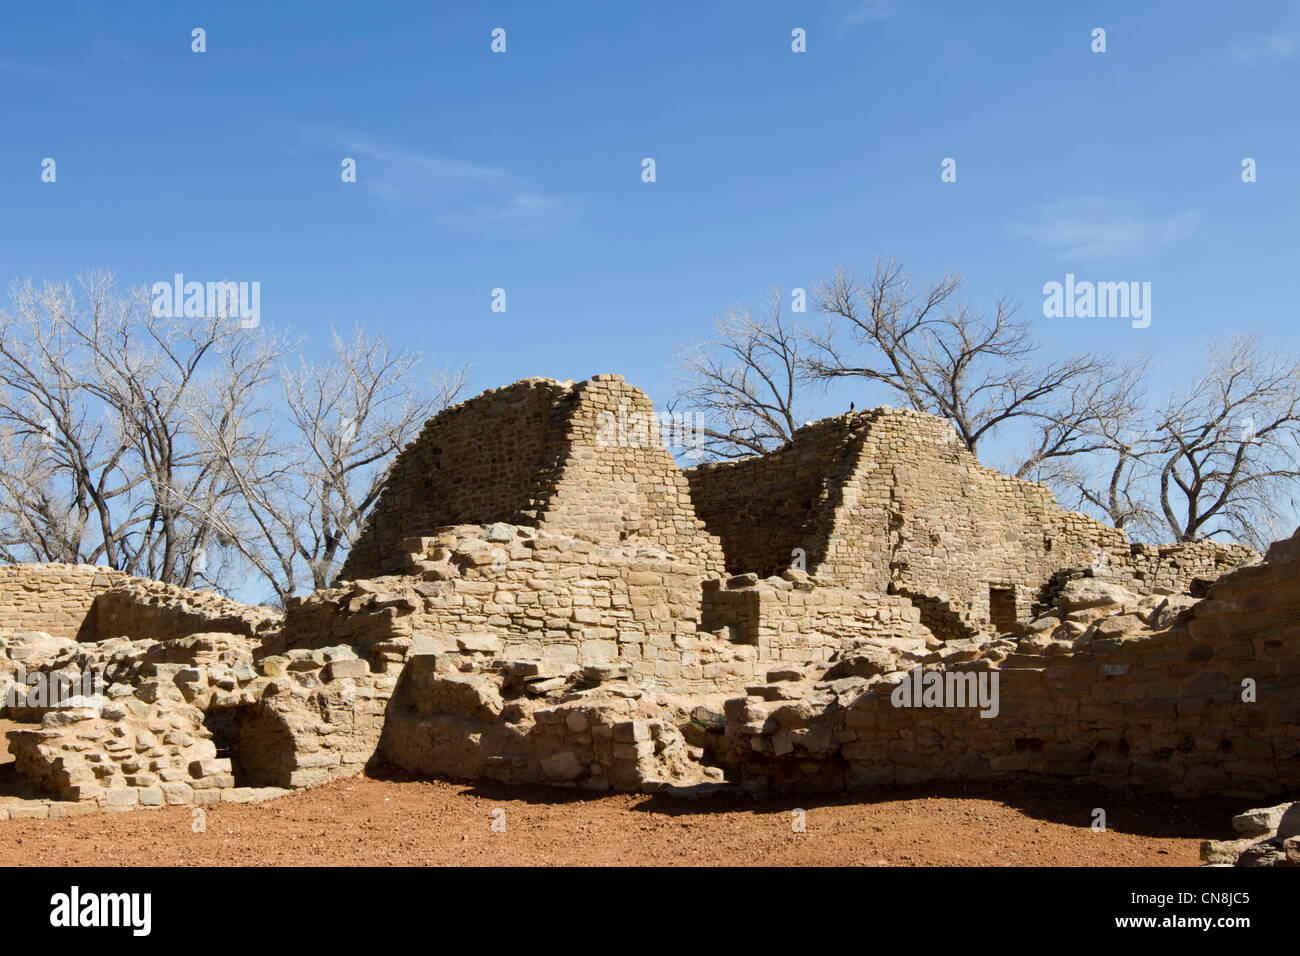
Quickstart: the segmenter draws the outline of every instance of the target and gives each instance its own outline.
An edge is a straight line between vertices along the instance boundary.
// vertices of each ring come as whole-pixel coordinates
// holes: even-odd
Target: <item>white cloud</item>
[[[1264,61],[1281,62],[1293,58],[1300,50],[1300,44],[1295,36],[1284,34],[1273,34],[1256,40],[1234,44],[1230,51],[1234,59],[1245,62],[1255,62]]]
[[[1192,208],[1164,218],[1149,216],[1137,207],[1099,199],[1079,199],[1041,207],[1034,222],[1010,224],[1008,231],[1031,239],[1058,252],[1059,256],[1073,258],[1098,258],[1129,257],[1143,254],[1177,241],[1193,233],[1200,222],[1200,213]]]
[[[5,72],[37,79],[76,80],[85,80],[90,78],[85,74],[39,65],[21,63],[6,59],[0,57],[0,72]]]
[[[859,0],[855,7],[841,17],[837,27],[837,32],[842,32],[853,27],[869,22],[888,18],[891,14],[890,5],[890,0]]]
[[[394,204],[432,206],[439,220],[464,224],[511,223],[520,226],[540,226],[545,216],[565,206],[564,200],[545,193],[503,167],[445,156],[397,144],[362,132],[298,125],[294,128],[315,144],[337,149],[340,159],[346,155],[357,160],[357,185]]]

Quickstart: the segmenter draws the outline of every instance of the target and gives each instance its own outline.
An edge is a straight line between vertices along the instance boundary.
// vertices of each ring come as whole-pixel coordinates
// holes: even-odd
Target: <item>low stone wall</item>
[[[1239,566],[1258,561],[1260,557],[1253,549],[1241,544],[1212,541],[1198,541],[1185,543],[1154,545],[1132,544],[1129,566],[1120,570],[1119,581],[1139,593],[1172,593],[1188,591],[1194,578],[1211,582]]]
[[[72,639],[93,639],[94,622],[91,612],[97,597],[132,580],[129,575],[111,569],[88,565],[47,563],[0,565],[0,633],[32,630]]]
[[[96,641],[119,637],[147,636],[161,640],[207,631],[238,632],[252,637],[265,635],[279,626],[279,614],[270,608],[249,606],[225,598],[215,592],[182,588],[97,566],[48,563],[0,565],[0,634],[29,630],[82,641]]]
[[[756,646],[758,661],[803,664],[825,663],[845,642],[870,637],[889,639],[925,639],[931,635],[921,624],[921,613],[907,598],[866,593],[838,587],[819,585],[802,572],[786,571],[782,575],[760,580],[754,573],[723,580],[705,580],[702,599],[702,629],[712,631],[729,627],[728,638],[737,643]]]
[[[407,542],[413,575],[356,581],[292,603],[286,612],[285,647],[319,646],[324,643],[348,643],[377,665],[384,655],[399,661],[414,635],[429,635],[445,651],[456,652],[458,641],[468,635],[492,635],[511,659],[539,661],[549,668],[571,668],[618,659],[630,662],[636,676],[665,686],[686,686],[706,679],[698,651],[699,596],[702,578],[697,566],[658,550],[637,545],[609,546],[500,523],[492,526],[459,526]]]
[[[687,787],[722,778],[720,770],[709,774],[696,761],[702,752],[688,746],[670,713],[632,683],[622,680],[587,690],[576,689],[576,680],[537,679],[536,667],[526,662],[502,662],[492,666],[461,665],[461,657],[416,647],[395,694],[381,741],[381,754],[397,765],[414,773],[463,779],[487,779],[515,783],[546,783],[597,790],[648,790],[660,785]]]
[[[1178,794],[1275,795],[1300,788],[1300,538],[1273,545],[1267,563],[1241,569],[1221,579],[1207,598],[1159,629],[1149,628],[1134,607],[1121,607],[1089,625],[1091,597],[1115,586],[1091,584],[1081,589],[1056,630],[928,658],[926,668],[946,680],[960,674],[962,683],[997,680],[996,715],[985,718],[972,706],[895,706],[892,695],[912,674],[896,672],[777,687],[768,694],[728,701],[726,730],[713,741],[721,760],[756,788],[833,790],[947,778],[981,779],[1044,776]],[[1158,607],[1148,618],[1166,622],[1171,617]]]
[[[194,797],[197,792],[234,787],[229,760],[217,759],[216,747],[203,724],[203,713],[179,700],[164,698],[147,701],[127,695],[128,699],[105,702],[101,708],[82,708],[47,712],[39,730],[9,732],[9,740],[17,771],[40,789],[70,801],[92,801],[110,806],[155,805],[216,801],[220,797]]]
[[[144,635],[156,640],[169,640],[207,631],[237,633],[251,638],[265,636],[279,627],[282,618],[270,608],[245,605],[223,597],[215,592],[186,589],[159,582],[133,578],[128,583],[110,588],[96,596],[89,618],[92,636],[82,638],[97,640]]]

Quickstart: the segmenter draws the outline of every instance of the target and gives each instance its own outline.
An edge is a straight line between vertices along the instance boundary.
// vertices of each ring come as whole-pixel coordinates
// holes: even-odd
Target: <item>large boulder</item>
[[[1058,606],[1065,613],[1082,610],[1106,609],[1138,604],[1138,596],[1120,585],[1095,578],[1079,578],[1067,582],[1062,588],[1057,599]]]

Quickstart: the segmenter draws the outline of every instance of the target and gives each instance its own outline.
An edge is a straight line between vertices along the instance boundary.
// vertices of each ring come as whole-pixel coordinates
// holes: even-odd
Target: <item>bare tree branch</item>
[[[766,296],[764,310],[757,318],[749,309],[736,306],[715,320],[715,338],[707,342],[693,342],[678,351],[679,390],[669,410],[685,407],[695,415],[701,455],[716,458],[736,458],[770,451],[790,439],[798,425],[802,403],[799,393],[802,366],[800,332],[784,317],[782,291],[773,287]]]
[[[877,260],[871,277],[865,280],[841,266],[815,290],[817,306],[827,317],[826,329],[812,338],[813,350],[807,364],[809,377],[825,382],[841,378],[858,378],[875,383],[899,395],[910,407],[950,419],[967,448],[975,453],[982,438],[1012,420],[1030,418],[1053,423],[1064,435],[1045,434],[1038,456],[1060,457],[1068,452],[1081,429],[1069,421],[1069,398],[1085,380],[1107,379],[1107,361],[1090,353],[1075,354],[1058,361],[1042,362],[1027,323],[1015,319],[1017,306],[1003,297],[996,298],[992,313],[975,310],[961,298],[962,277],[951,272],[918,289],[897,260]],[[1091,413],[1083,406],[1074,413],[1085,418]]]

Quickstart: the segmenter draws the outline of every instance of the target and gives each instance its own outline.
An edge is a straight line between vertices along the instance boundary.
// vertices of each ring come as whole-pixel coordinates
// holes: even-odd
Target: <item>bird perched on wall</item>
[[[850,407],[850,412],[854,411],[855,409],[855,403],[851,400]]]

